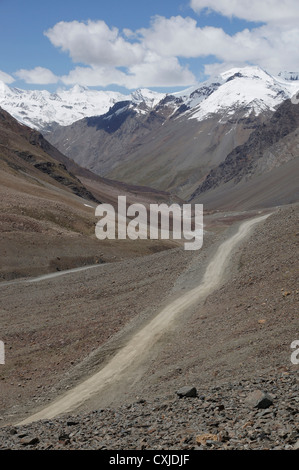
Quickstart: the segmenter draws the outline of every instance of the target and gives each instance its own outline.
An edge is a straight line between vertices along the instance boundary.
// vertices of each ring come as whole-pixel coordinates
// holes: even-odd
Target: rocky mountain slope
[[[293,104],[291,100],[286,100],[275,112],[270,120],[266,122],[252,133],[246,143],[234,149],[218,167],[212,169],[201,184],[191,196],[191,200],[214,201],[219,200],[220,208],[223,203],[223,194],[227,194],[226,204],[232,204],[238,192],[240,197],[241,193],[247,197],[247,204],[254,206],[276,205],[296,202],[299,196],[297,178],[299,167],[299,104]],[[270,194],[266,195],[268,186],[272,186]],[[255,187],[255,195],[250,189]],[[263,188],[260,187],[263,182]]]
[[[100,243],[95,236],[94,227],[96,222],[95,207],[101,202],[117,203],[118,195],[127,195],[129,203],[137,200],[146,203],[169,200],[168,194],[146,188],[131,187],[101,178],[84,169],[54,148],[39,132],[21,124],[5,111],[0,108],[0,195],[1,199],[0,238],[1,262],[0,279],[5,280],[47,273],[101,262],[110,261],[125,257],[138,256],[157,250],[167,248],[167,243],[155,243],[131,244],[126,242],[114,244],[109,241]]]
[[[32,177],[43,179],[44,177],[53,184],[59,187],[64,186],[66,190],[70,190],[75,194],[95,202],[99,202],[82,184],[78,178],[70,172],[70,168],[75,168],[72,162],[48,143],[40,133],[26,126],[21,125],[5,111],[0,108],[0,140],[1,152],[0,156],[2,169],[8,169],[15,170],[19,176],[28,174]],[[80,166],[76,165],[77,169]]]

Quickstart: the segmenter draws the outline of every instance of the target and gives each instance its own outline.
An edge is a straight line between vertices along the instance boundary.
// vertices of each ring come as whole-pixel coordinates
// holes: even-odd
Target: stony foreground
[[[25,426],[17,427],[8,426],[0,430],[0,449],[23,450],[150,450],[299,450],[299,394],[298,365],[288,370],[283,370],[272,376],[259,376],[253,381],[227,382],[216,387],[207,389],[200,385],[175,391],[170,395],[147,401],[141,398],[134,403],[114,408],[101,409],[88,414],[44,421]],[[185,394],[194,396],[181,396]]]

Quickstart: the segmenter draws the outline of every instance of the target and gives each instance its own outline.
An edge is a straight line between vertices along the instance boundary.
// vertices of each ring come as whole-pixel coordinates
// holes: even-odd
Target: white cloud
[[[222,29],[210,27],[201,28],[197,26],[197,21],[189,17],[185,18],[180,16],[168,18],[157,16],[153,20],[150,29],[142,29],[138,31],[147,50],[150,50],[164,57],[183,57],[187,58],[203,56],[207,56],[214,52],[215,47],[215,43],[220,44],[230,38]]]
[[[31,84],[39,84],[43,85],[52,84],[58,83],[59,79],[53,72],[48,69],[41,67],[36,67],[35,69],[29,70],[22,69],[18,70],[15,74],[18,78],[24,80],[26,83]]]
[[[296,22],[299,18],[298,0],[191,0],[190,5],[198,13],[207,8],[228,17],[235,17],[249,21],[270,23],[275,22],[281,23],[285,21],[292,22]]]
[[[299,61],[299,29],[298,25],[299,15],[298,0],[191,0],[190,5],[197,13],[201,13],[206,9],[213,11],[230,18],[234,17],[249,21],[265,23],[261,26],[251,29],[246,29],[226,39],[221,45],[219,41],[213,44],[214,51],[213,55],[222,62],[222,67],[228,68],[231,63],[237,63],[241,65],[248,62],[257,65],[276,75],[280,70],[297,70]],[[207,74],[220,69],[218,64],[212,64],[205,67]]]
[[[65,52],[69,52],[70,56],[74,62],[92,65],[125,67],[136,63],[142,61],[145,54],[145,51],[140,43],[132,43],[124,39],[117,28],[110,29],[104,21],[92,21],[90,20],[86,23],[75,21],[58,23],[51,29],[44,33],[50,40],[54,46],[59,47]]]
[[[188,86],[196,82],[196,80],[192,72],[187,67],[182,67],[176,57],[161,57],[154,53],[148,53],[146,60],[140,63],[130,67],[126,85],[128,88],[151,87]]]
[[[29,83],[44,84],[61,82],[67,85],[79,84],[87,86],[107,86],[113,83],[127,88],[188,86],[195,83],[196,79],[187,65],[183,66],[189,59],[200,58],[204,64],[205,57],[215,57],[214,63],[205,66],[205,72],[209,74],[225,69],[232,65],[243,66],[249,63],[260,66],[270,72],[276,74],[282,70],[295,70],[299,61],[299,33],[297,0],[266,0],[262,2],[255,0],[191,0],[191,7],[199,13],[208,8],[228,17],[234,16],[248,20],[266,22],[261,26],[230,34],[219,27],[207,26],[201,27],[194,18],[178,16],[167,18],[160,16],[153,17],[148,28],[144,28],[133,31],[129,29],[120,30],[109,26],[103,21],[71,22],[60,21],[45,33],[53,45],[69,55],[74,64],[73,70],[61,77],[57,77],[50,70],[40,67],[30,70],[19,70],[15,75]]]
[[[111,84],[116,84],[121,86],[125,86],[126,78],[126,74],[115,68],[111,67],[100,67],[96,66],[92,67],[83,67],[79,66],[69,72],[69,74],[61,77],[61,81],[66,85],[73,85],[78,84],[89,87],[92,86],[100,86],[105,87]]]
[[[191,83],[195,83],[195,78],[189,70],[181,66],[176,58],[160,59],[162,58],[152,56],[151,61],[149,58],[145,61],[129,68],[126,73],[116,68],[110,67],[101,67],[97,66],[83,67],[78,66],[67,75],[61,77],[61,81],[66,85],[80,84],[84,86],[100,86],[105,87],[112,84],[118,85],[130,89],[145,87],[187,86]]]
[[[153,21],[149,29],[141,29],[139,33],[146,48],[166,57],[201,58],[213,56],[225,65],[233,62],[241,64],[251,63],[262,67],[273,73],[277,73],[282,69],[296,68],[299,61],[299,50],[297,46],[299,42],[299,27],[295,25],[288,27],[278,24],[265,25],[251,29],[245,29],[233,35],[227,34],[223,29],[209,26],[199,27],[196,21],[191,18],[183,18],[179,16],[170,18],[156,17]]]
[[[225,72],[234,68],[239,68],[245,65],[243,64],[245,63],[233,62],[228,62],[224,64],[221,62],[216,63],[206,64],[204,67],[204,73],[209,76],[216,76],[223,72]]]
[[[3,83],[9,84],[13,83],[15,80],[12,76],[0,70],[0,81],[5,82]]]
[[[129,88],[168,86],[185,86],[195,82],[195,77],[187,68],[182,66],[173,51],[163,54],[157,47],[153,47],[145,41],[145,35],[142,30],[135,32],[125,29],[122,35],[117,28],[109,28],[104,21],[90,21],[86,23],[76,21],[70,22],[60,22],[45,33],[55,47],[59,47],[62,51],[67,52],[75,63],[87,65],[83,68],[80,64],[67,75],[60,77],[64,84],[70,84],[79,83],[86,86],[106,86],[110,84],[115,84]]]

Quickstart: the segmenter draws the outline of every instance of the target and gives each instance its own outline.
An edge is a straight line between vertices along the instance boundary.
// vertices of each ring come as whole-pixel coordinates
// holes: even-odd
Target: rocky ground
[[[118,349],[122,342],[117,333],[127,324],[138,326],[164,301],[198,284],[206,266],[223,234],[222,225],[228,224],[227,217],[215,217],[214,234],[200,254],[188,254],[179,250],[154,254],[149,264],[143,264],[147,258],[130,261],[132,270],[116,270],[117,264],[108,267],[108,274],[101,279],[103,286],[99,296],[99,281],[91,272],[84,278],[87,285],[74,284],[62,285],[58,282],[44,285],[44,290],[24,291],[22,296],[42,296],[32,303],[33,309],[40,309],[48,322],[52,322],[51,337],[47,336],[42,322],[30,325],[27,330],[30,340],[27,350],[31,355],[31,364],[21,363],[18,354],[25,338],[11,331],[11,339],[17,338],[18,344],[8,380],[2,376],[1,387],[5,386],[6,410],[0,435],[0,448],[19,449],[157,449],[280,449],[291,450],[299,447],[298,395],[298,365],[291,363],[291,343],[298,338],[298,205],[279,209],[269,219],[255,229],[253,234],[233,255],[222,287],[203,302],[190,309],[151,351],[142,369],[142,374],[131,383],[121,383],[116,394],[100,398],[71,416],[15,427],[16,418],[27,409],[27,416],[34,403],[42,405],[54,394],[60,393],[77,381],[76,376],[69,374],[73,361],[79,364],[90,351],[90,346],[99,352],[94,357],[98,359],[84,371],[90,374],[102,357]],[[62,308],[71,314],[69,324],[70,336],[65,325],[62,335],[67,334],[68,342],[63,345],[53,339],[62,324],[55,312],[57,301]],[[113,325],[103,339],[103,346],[98,349],[97,336],[101,330],[99,320],[108,327],[105,318],[113,319]],[[194,386],[197,391],[197,396],[181,398],[175,393],[184,386]],[[22,329],[27,321],[21,319],[23,310],[17,301],[13,311],[18,312],[17,328]],[[258,391],[268,394],[266,402],[253,401]],[[50,359],[57,369],[55,375],[46,362],[46,352],[51,352]],[[39,330],[44,340],[37,353],[35,336]],[[82,333],[87,331],[91,339],[91,345],[86,345],[80,334],[80,324]],[[79,305],[84,311],[84,329],[81,317],[74,312]],[[13,302],[12,291],[6,291],[6,304]],[[121,287],[117,298],[112,284],[113,280]],[[143,276],[145,271],[151,274],[149,283],[144,284]],[[73,334],[79,349],[71,347]],[[73,297],[71,304],[62,303],[66,292],[68,302]],[[116,298],[123,301],[116,310]],[[123,325],[116,324],[124,316]],[[53,381],[61,386],[51,387]],[[65,383],[60,379],[65,374]],[[109,346],[105,350],[105,340]]]
[[[296,372],[287,369],[275,375],[257,376],[251,381],[242,380],[235,382],[229,382],[210,388],[203,386],[189,389],[195,396],[191,397],[178,395],[179,389],[166,396],[158,397],[148,401],[141,398],[132,403],[113,408],[98,409],[90,413],[39,422],[19,427],[10,426],[0,430],[0,449],[39,450],[213,450],[299,450],[299,426],[298,417],[299,395],[299,384]]]
[[[165,252],[117,263],[109,263],[100,265],[96,268],[37,283],[12,284],[0,286],[1,302],[1,340],[6,344],[6,364],[0,368],[0,407],[1,419],[13,420],[16,413],[24,414],[24,408],[37,406],[48,401],[53,394],[60,393],[71,385],[74,376],[85,376],[117,350],[119,344],[111,344],[112,339],[142,313],[143,320],[155,310],[182,271],[188,263],[188,257],[183,250],[173,250],[171,258]],[[82,361],[104,344],[108,346],[100,355],[81,367]]]

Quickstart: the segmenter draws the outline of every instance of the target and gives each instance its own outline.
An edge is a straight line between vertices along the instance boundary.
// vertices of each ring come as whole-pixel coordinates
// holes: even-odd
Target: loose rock
[[[196,397],[197,395],[197,391],[195,387],[192,387],[187,386],[180,388],[176,393],[180,398],[187,397]]]
[[[269,408],[273,403],[272,398],[266,393],[259,390],[256,390],[253,392],[247,397],[246,402],[248,405],[254,408],[263,409]]]

